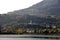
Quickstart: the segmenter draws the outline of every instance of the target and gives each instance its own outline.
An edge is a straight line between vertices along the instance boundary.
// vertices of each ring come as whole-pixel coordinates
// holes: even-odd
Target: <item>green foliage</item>
[[[37,24],[42,26],[45,27],[48,25],[50,26],[55,25],[58,27],[55,29],[59,28],[60,29],[60,18],[56,17],[53,17],[53,18],[49,16],[50,17],[46,16],[48,17],[42,17],[35,15],[12,15],[4,14],[0,15],[0,27],[2,28],[1,31],[1,32],[5,32],[10,33],[8,32],[20,34],[20,33],[24,34],[22,33],[26,33],[26,28],[31,29],[26,26],[31,19],[33,21],[31,22],[37,23]],[[50,29],[52,30],[45,29],[41,28],[43,29],[39,28],[41,29],[36,28],[38,29],[35,28],[35,30],[33,25],[32,29],[33,28],[35,32],[33,33],[36,34],[45,34],[43,33],[48,34],[59,34],[60,32],[60,30],[57,31],[58,30],[54,30]],[[47,20],[47,21],[46,22],[46,20]],[[50,24],[51,23],[53,24]],[[19,28],[20,28],[20,29],[19,30]],[[22,30],[23,29],[25,30]]]

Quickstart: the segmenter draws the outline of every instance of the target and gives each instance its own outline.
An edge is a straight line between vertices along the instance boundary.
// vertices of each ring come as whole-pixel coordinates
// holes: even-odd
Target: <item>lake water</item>
[[[58,36],[58,35],[56,36],[56,35],[0,35],[0,40],[60,40],[60,35]],[[44,37],[45,36],[45,37],[50,37],[51,36],[51,37],[56,37],[59,38],[59,39],[57,39],[55,38],[55,39],[54,38],[52,39],[52,38],[32,38],[32,37],[34,37],[34,36],[37,37],[38,36],[38,37]],[[31,37],[31,38],[30,38]]]
[[[0,40],[60,40],[60,39],[50,39],[38,38],[0,38]]]

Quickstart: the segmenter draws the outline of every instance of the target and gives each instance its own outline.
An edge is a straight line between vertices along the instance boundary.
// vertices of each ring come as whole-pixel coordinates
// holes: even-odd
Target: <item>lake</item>
[[[56,35],[0,35],[0,40],[60,40],[60,35],[59,36],[58,35],[56,36]],[[34,38],[34,37],[41,37],[41,38]],[[47,37],[52,37],[52,38],[47,38]],[[45,39],[44,37],[46,37]],[[55,38],[55,37],[57,37],[57,38]],[[56,39],[59,38],[59,39]],[[54,37],[54,38],[53,38]]]
[[[0,40],[60,40],[60,39],[51,39],[39,38],[0,38]]]

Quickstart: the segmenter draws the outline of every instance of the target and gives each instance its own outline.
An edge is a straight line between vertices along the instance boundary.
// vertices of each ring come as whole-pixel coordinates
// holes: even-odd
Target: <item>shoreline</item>
[[[0,38],[60,38],[60,35],[13,35],[9,34],[11,35],[0,35]]]

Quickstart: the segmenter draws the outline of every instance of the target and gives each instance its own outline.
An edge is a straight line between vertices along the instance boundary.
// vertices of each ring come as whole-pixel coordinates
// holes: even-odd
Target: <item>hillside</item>
[[[19,10],[12,12],[7,13],[10,14],[16,14],[21,15],[24,14],[22,15],[27,14],[36,14],[41,16],[41,15],[45,16],[46,15],[60,15],[60,0],[43,0],[43,1],[34,5],[30,7],[25,9]]]

